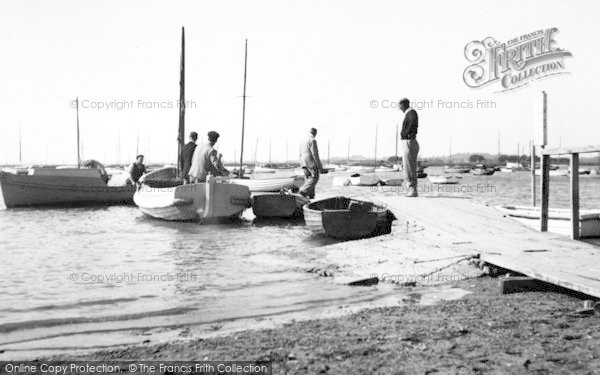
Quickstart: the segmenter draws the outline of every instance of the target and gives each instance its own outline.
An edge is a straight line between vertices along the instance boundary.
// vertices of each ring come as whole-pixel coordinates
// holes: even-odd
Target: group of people
[[[220,135],[214,131],[209,131],[207,135],[207,142],[197,146],[198,135],[195,131],[189,134],[189,142],[182,148],[180,158],[180,169],[184,183],[194,183],[206,181],[208,175],[217,176],[227,176],[231,173],[223,166],[222,156],[214,147]],[[419,145],[416,139],[418,128],[418,116],[416,112],[410,105],[409,99],[404,98],[399,101],[399,108],[404,114],[401,137],[403,168],[408,189],[407,197],[417,197],[417,157],[419,150]],[[306,181],[299,190],[300,194],[311,199],[315,197],[315,189],[323,169],[319,154],[316,138],[317,128],[311,128],[309,136],[302,142],[301,149],[300,164]],[[142,175],[146,173],[146,169],[143,163],[144,155],[137,155],[136,162],[131,165],[129,172],[131,183],[137,183]]]

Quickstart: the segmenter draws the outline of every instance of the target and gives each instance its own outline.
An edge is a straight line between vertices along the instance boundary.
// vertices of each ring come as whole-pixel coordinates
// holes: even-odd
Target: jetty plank
[[[469,199],[434,197],[409,198],[378,195],[370,198],[386,205],[399,219],[390,235],[326,246],[319,249],[319,253],[326,261],[337,265],[339,272],[356,278],[382,274],[419,275],[428,274],[438,269],[450,266],[460,260],[456,255],[479,256],[482,261],[552,284],[600,298],[600,249],[588,243],[572,240],[568,237],[546,232],[538,232],[504,215],[496,209]],[[407,222],[411,223],[409,232],[405,230]]]

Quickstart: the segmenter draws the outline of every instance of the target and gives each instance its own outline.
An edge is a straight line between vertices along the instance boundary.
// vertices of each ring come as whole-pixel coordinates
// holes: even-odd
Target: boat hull
[[[503,205],[496,207],[498,210],[516,220],[532,228],[539,230],[540,224],[540,213],[541,211],[539,207],[519,206],[513,206]],[[580,213],[579,224],[580,238],[600,237],[600,210],[582,210]],[[571,232],[570,209],[549,209],[548,216],[548,231],[554,233],[570,236]]]
[[[254,214],[258,218],[289,218],[300,217],[303,215],[302,206],[308,203],[308,199],[298,194],[263,193],[259,193],[252,196],[252,206]]]
[[[95,170],[90,170],[89,176],[87,171],[80,173],[71,173],[67,170],[52,170],[53,172],[46,171],[31,175],[17,175],[9,173],[0,172],[0,188],[2,199],[6,208],[33,206],[70,206],[93,205],[132,204],[135,186],[109,186],[97,175]]]
[[[380,180],[376,175],[372,174],[355,174],[350,176],[350,185],[355,186],[374,186],[380,183]]]
[[[238,178],[227,180],[232,184],[247,186],[250,192],[279,192],[283,188],[298,188],[304,184],[304,176],[290,176],[288,177],[262,179],[240,179]]]
[[[454,176],[429,176],[429,181],[434,184],[457,184],[459,180],[459,179]]]
[[[218,182],[207,182],[169,187],[154,188],[143,184],[134,196],[134,202],[144,214],[159,219],[171,221],[181,221],[231,217],[240,213],[249,206],[250,193],[247,187],[233,184]]]
[[[315,234],[324,235],[342,240],[348,240],[364,238],[379,235],[391,233],[392,220],[396,220],[395,216],[388,210],[374,204],[375,203],[340,197],[334,197],[313,202],[303,207],[305,222],[308,228]]]

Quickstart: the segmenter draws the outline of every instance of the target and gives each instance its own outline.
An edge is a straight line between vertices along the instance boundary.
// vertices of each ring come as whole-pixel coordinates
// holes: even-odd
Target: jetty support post
[[[571,216],[571,224],[572,228],[571,232],[571,237],[573,240],[577,240],[580,238],[579,221],[579,153],[572,153],[570,156],[570,194]]]
[[[531,142],[531,162],[530,160],[531,166],[531,191],[532,203],[532,207],[536,207],[536,177],[535,170],[536,172],[535,151],[535,146],[534,142]]]
[[[548,220],[549,198],[549,186],[550,178],[549,173],[550,155],[542,154],[541,161],[541,200],[540,227],[540,231],[545,232],[548,230]]]

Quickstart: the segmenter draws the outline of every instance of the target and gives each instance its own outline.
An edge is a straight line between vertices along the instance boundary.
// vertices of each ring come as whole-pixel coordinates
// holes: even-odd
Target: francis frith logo
[[[499,92],[520,88],[538,79],[567,73],[565,65],[565,58],[572,56],[570,51],[559,48],[555,39],[558,29],[553,28],[539,30],[511,39],[506,42],[500,42],[490,36],[480,41],[473,41],[466,45],[464,52],[466,58],[471,64],[464,70],[463,79],[466,85],[472,88],[479,88],[490,84],[497,83],[501,86]]]

